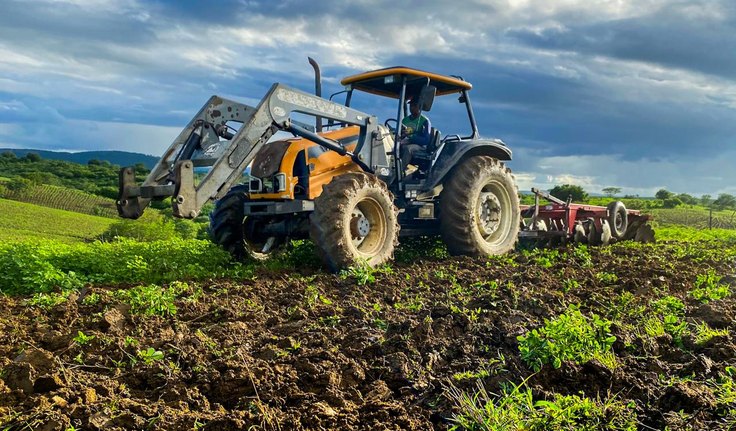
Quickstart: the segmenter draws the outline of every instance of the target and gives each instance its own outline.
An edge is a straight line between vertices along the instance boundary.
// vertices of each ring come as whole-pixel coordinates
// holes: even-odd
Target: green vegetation
[[[99,237],[110,228],[113,223],[112,219],[81,214],[24,203],[0,199],[0,214],[2,214],[2,223],[0,223],[0,242],[5,243],[12,241],[39,239],[51,239],[67,243],[74,243],[92,240]]]
[[[114,199],[103,197],[79,190],[58,186],[41,184],[25,183],[19,180],[14,180],[0,185],[0,198],[30,203],[42,206],[98,216],[111,217],[118,217]]]
[[[96,338],[96,336],[92,335],[87,335],[82,332],[83,331],[78,331],[77,335],[73,338],[73,341],[77,344],[81,346],[83,346],[89,344],[92,340]]]
[[[563,361],[569,360],[581,363],[596,358],[607,364],[615,363],[614,358],[605,355],[610,350],[613,343],[616,339],[610,332],[611,321],[603,320],[593,313],[589,319],[582,314],[576,306],[570,305],[566,312],[551,320],[546,319],[542,328],[533,330],[524,335],[518,337],[521,358],[536,371],[540,370],[543,365],[550,364],[555,368],[559,368]]]
[[[693,298],[702,303],[706,303],[722,299],[730,295],[730,287],[724,284],[720,284],[721,277],[716,274],[713,270],[709,270],[706,274],[702,274],[697,276],[694,286],[694,289],[689,293]]]
[[[251,273],[250,267],[230,262],[230,254],[208,241],[172,239],[145,243],[132,240],[122,239],[110,243],[66,244],[57,241],[45,240],[6,243],[0,244],[0,288],[2,292],[13,294],[30,294],[40,292],[49,292],[58,287],[64,290],[76,289],[87,283],[164,283],[184,279],[198,279],[227,276],[240,277]]]
[[[449,396],[461,411],[452,418],[455,425],[450,430],[472,430],[485,431],[508,430],[584,430],[591,431],[604,429],[633,431],[637,429],[637,418],[634,404],[625,404],[614,397],[602,401],[588,398],[584,396],[555,394],[551,400],[543,400],[535,399],[531,390],[523,383],[519,385],[509,384],[502,385],[501,393],[495,396],[488,393],[482,385],[478,384],[478,390],[472,395],[454,388],[449,389]]]
[[[177,312],[177,308],[174,302],[179,294],[190,287],[185,283],[177,282],[173,282],[167,289],[156,285],[144,285],[138,286],[125,290],[120,290],[115,293],[117,297],[130,305],[132,313],[145,315],[174,316]]]
[[[117,195],[118,173],[120,167],[104,161],[91,161],[85,165],[66,161],[41,159],[37,154],[31,153],[23,157],[16,157],[12,152],[7,152],[0,155],[0,170],[4,177],[10,178],[9,182],[4,184],[4,188],[15,191],[41,184],[66,187],[105,197],[109,199],[115,199]],[[138,181],[142,180],[148,171],[142,163],[135,166]]]
[[[143,361],[147,365],[153,364],[155,362],[164,360],[164,353],[149,346],[146,350],[138,351],[136,356]]]

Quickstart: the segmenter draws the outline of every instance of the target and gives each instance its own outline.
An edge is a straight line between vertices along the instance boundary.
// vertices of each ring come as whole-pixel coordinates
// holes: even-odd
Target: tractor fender
[[[502,161],[507,161],[512,159],[512,152],[500,139],[475,139],[471,140],[458,140],[445,142],[437,159],[431,169],[427,183],[427,190],[430,190],[442,183],[451,170],[467,157],[480,156],[489,156]]]

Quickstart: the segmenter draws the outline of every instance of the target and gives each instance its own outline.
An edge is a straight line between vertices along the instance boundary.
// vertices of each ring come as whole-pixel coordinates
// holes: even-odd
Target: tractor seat
[[[439,145],[441,134],[439,130],[432,128],[430,134],[430,140],[426,148],[413,154],[412,161],[411,163],[417,166],[422,171],[427,171],[431,166],[431,161]]]

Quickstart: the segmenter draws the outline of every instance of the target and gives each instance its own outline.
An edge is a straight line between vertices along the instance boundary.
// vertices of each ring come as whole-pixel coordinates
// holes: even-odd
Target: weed
[[[563,282],[563,292],[567,293],[568,292],[572,290],[576,290],[576,289],[580,288],[580,284],[577,280],[571,279],[565,279]]]
[[[129,304],[132,312],[136,314],[166,316],[174,316],[177,312],[177,308],[174,302],[181,286],[173,286],[166,289],[156,285],[148,285],[146,286],[139,286],[126,290],[120,290],[115,292],[115,296]]]
[[[715,337],[725,336],[729,336],[730,333],[728,328],[722,329],[717,329],[711,328],[706,322],[702,322],[694,325],[695,331],[694,330],[695,340],[696,344],[703,344],[709,341]]]
[[[722,299],[730,295],[730,287],[727,285],[719,283],[721,278],[712,270],[710,270],[705,274],[698,275],[694,284],[695,288],[689,293],[693,298],[702,303],[706,303]]]
[[[83,297],[82,302],[83,304],[88,306],[97,305],[101,300],[101,295],[97,293],[93,292]]]
[[[475,394],[471,395],[452,386],[446,394],[456,405],[460,412],[451,419],[456,424],[449,430],[527,430],[531,431],[573,429],[585,430],[604,429],[633,431],[637,429],[637,419],[634,405],[621,402],[614,397],[604,400],[596,400],[576,395],[565,395],[555,394],[551,400],[535,400],[531,390],[523,383],[518,385],[512,384],[502,385],[502,392],[497,395],[488,393],[479,381]]]
[[[70,291],[58,293],[38,293],[26,300],[26,304],[33,306],[37,306],[44,309],[50,309],[54,307],[67,301]]]
[[[78,333],[73,339],[74,342],[79,345],[82,346],[89,344],[92,340],[96,338],[94,335],[89,335],[89,336],[85,334],[81,331],[78,331]]]
[[[649,317],[644,320],[644,329],[646,334],[653,337],[658,337],[668,333],[671,336],[675,345],[682,347],[682,338],[687,329],[687,322],[681,320],[684,316],[685,305],[682,301],[675,297],[671,296],[666,296],[650,303],[655,315]]]
[[[606,285],[611,285],[617,283],[619,279],[617,275],[613,273],[603,272],[599,272],[595,274],[597,280],[602,283]]]
[[[157,350],[152,347],[150,347],[145,350],[139,351],[137,353],[137,357],[142,360],[144,364],[149,365],[155,362],[160,361],[164,359],[164,352]]]
[[[347,269],[340,272],[340,277],[344,279],[351,277],[355,280],[358,285],[363,285],[372,284],[376,282],[375,274],[393,274],[393,269],[387,264],[376,267],[372,267],[366,262],[359,262],[358,264],[351,266]]]
[[[588,247],[585,245],[578,245],[573,248],[572,254],[574,258],[582,267],[586,268],[592,266],[592,258],[589,251]]]
[[[616,339],[610,332],[611,321],[601,319],[594,313],[587,319],[576,306],[572,305],[564,313],[552,320],[545,319],[544,327],[530,331],[525,335],[518,337],[521,356],[524,361],[537,372],[545,364],[550,364],[555,368],[559,368],[564,360],[571,360],[579,363],[584,362],[610,350],[613,343]]]

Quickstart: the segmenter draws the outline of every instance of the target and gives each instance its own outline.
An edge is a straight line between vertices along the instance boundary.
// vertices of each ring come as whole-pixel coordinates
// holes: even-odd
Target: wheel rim
[[[621,213],[617,211],[614,218],[614,225],[616,232],[621,232],[623,231],[624,223],[623,217]]]
[[[367,197],[357,203],[351,212],[349,227],[352,243],[356,250],[362,255],[369,258],[380,252],[386,240],[387,234],[387,224],[386,217],[381,206],[377,200]]]
[[[487,243],[492,245],[504,242],[510,229],[510,225],[512,217],[511,212],[511,199],[503,184],[496,181],[491,181],[482,188],[477,199],[476,205],[475,218],[476,226],[480,234]]]

